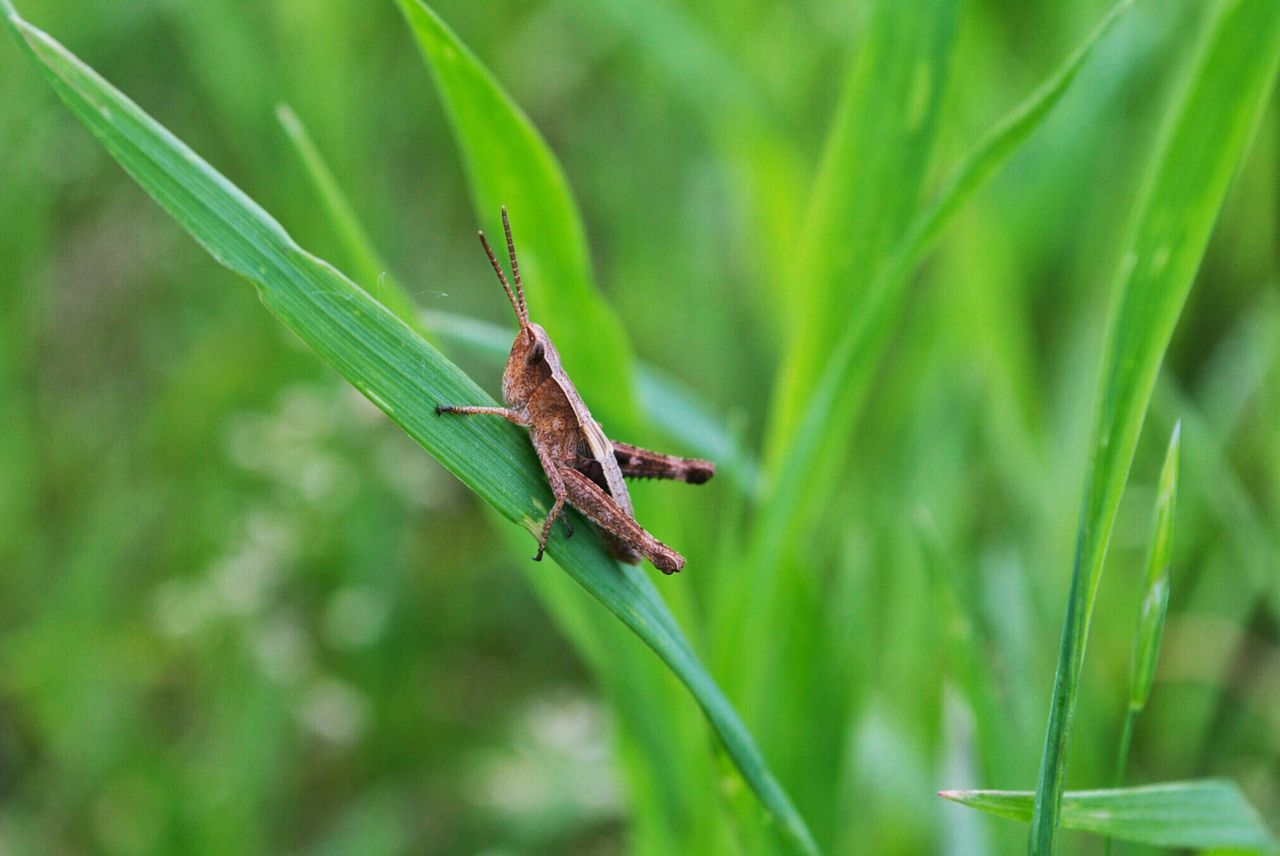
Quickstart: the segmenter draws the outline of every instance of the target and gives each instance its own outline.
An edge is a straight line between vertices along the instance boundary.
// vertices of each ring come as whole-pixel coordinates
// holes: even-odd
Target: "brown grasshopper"
[[[634,565],[644,556],[667,575],[681,570],[685,560],[680,554],[660,542],[636,522],[625,478],[666,478],[700,485],[715,475],[713,462],[671,456],[610,440],[592,417],[562,365],[560,357],[544,328],[529,321],[509,219],[504,205],[502,215],[514,285],[512,289],[482,230],[479,239],[514,309],[520,329],[514,341],[501,381],[506,407],[439,405],[435,413],[497,415],[526,428],[555,498],[541,530],[535,562],[541,560],[554,523],[567,502],[599,527],[612,557]],[[566,537],[572,537],[573,528],[565,517]]]

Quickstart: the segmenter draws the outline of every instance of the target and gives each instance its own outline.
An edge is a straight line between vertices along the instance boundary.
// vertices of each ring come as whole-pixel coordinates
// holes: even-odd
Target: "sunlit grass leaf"
[[[1223,779],[1165,783],[1139,787],[1066,792],[1063,799],[1060,824],[1065,828],[1099,834],[1126,841],[1164,847],[1197,848],[1248,848],[1271,852],[1278,844],[1257,813],[1234,783]],[[941,791],[943,798],[1002,817],[1027,822],[1032,818],[1034,793],[1030,791]]]
[[[911,275],[962,206],[1016,153],[1062,98],[1101,39],[1133,2],[1123,0],[1102,18],[1085,40],[1035,92],[994,125],[959,165],[931,203],[918,209],[896,244],[890,258],[864,293],[865,302],[848,318],[813,392],[795,417],[794,430],[780,457],[768,468],[769,500],[753,533],[750,555],[758,576],[752,585],[740,588],[736,602],[726,604],[725,627],[740,629],[746,615],[758,615],[780,601],[773,594],[777,590],[781,556],[807,535],[805,528],[820,518],[815,512],[842,471],[829,462],[845,460],[853,441],[852,428],[863,405],[875,371],[905,305]],[[754,665],[760,660],[745,658],[762,680],[765,672]],[[737,629],[726,632],[737,639]]]
[[[1280,53],[1280,5],[1270,0],[1243,0],[1223,5],[1209,30],[1186,85],[1174,102],[1144,184],[1117,277],[1116,296],[1102,370],[1082,516],[1042,761],[1030,851],[1045,854],[1053,852],[1066,768],[1068,740],[1091,614],[1109,538],[1159,367],[1196,272],[1227,187],[1267,103]]]
[[[613,429],[632,426],[635,418],[631,352],[623,325],[593,286],[587,242],[581,219],[560,165],[538,131],[483,64],[430,7],[419,0],[396,0],[432,73],[458,143],[478,219],[487,224],[489,233],[501,234],[497,221],[499,206],[507,205],[517,238],[531,316],[548,330],[577,386],[603,423]]]
[[[526,436],[501,420],[439,418],[432,410],[437,402],[485,402],[491,400],[475,383],[394,315],[330,265],[298,247],[278,222],[202,159],[43,31],[21,19],[8,0],[0,0],[6,23],[69,108],[135,180],[223,265],[254,283],[261,300],[286,325],[429,452],[503,516],[535,533],[551,498]],[[621,567],[606,555],[595,531],[583,524],[574,540],[554,537],[547,552],[574,579],[647,643],[688,687],[745,778],[797,848],[811,853],[817,849],[803,822],[766,767],[749,733],[697,658],[648,577],[638,568]]]

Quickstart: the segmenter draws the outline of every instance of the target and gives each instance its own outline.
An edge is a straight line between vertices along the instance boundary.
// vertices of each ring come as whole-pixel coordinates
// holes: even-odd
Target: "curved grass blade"
[[[20,18],[9,0],[0,0],[0,15],[68,107],[130,175],[220,263],[254,283],[261,301],[286,325],[414,439],[503,516],[534,534],[551,499],[529,444],[517,429],[499,420],[454,420],[437,418],[432,409],[440,401],[489,401],[488,397],[474,382],[373,298],[331,266],[300,248],[271,216],[191,150],[47,34]],[[547,550],[560,567],[640,637],[687,686],[744,777],[787,836],[801,851],[817,852],[805,824],[767,768],[750,734],[700,662],[648,577],[639,569],[622,567],[608,557],[592,528],[583,524],[574,540],[555,537]]]
[[[1089,832],[1131,842],[1169,848],[1246,848],[1271,852],[1278,844],[1260,817],[1234,783],[1215,779],[1157,784],[1139,787],[1066,792],[1063,799],[1060,823],[1064,828]],[[1030,791],[940,791],[943,798],[1002,817],[1026,822],[1032,818],[1035,794]]]
[[[420,0],[396,0],[430,69],[461,152],[477,217],[495,228],[498,208],[505,203],[517,233],[531,316],[545,326],[562,355],[575,383],[610,428],[633,427],[636,420],[632,374],[632,356],[624,326],[593,286],[587,244],[581,219],[560,165],[538,131],[481,62],[430,7]]]
[[[1137,212],[1117,276],[1116,298],[1101,375],[1090,466],[1042,760],[1030,844],[1032,854],[1054,853],[1067,758],[1068,739],[1092,611],[1110,534],[1160,365],[1194,277],[1226,190],[1268,100],[1280,58],[1280,5],[1270,0],[1242,0],[1223,5],[1201,48],[1186,87],[1168,116],[1138,204]]]
[[[1098,43],[1132,4],[1132,0],[1123,0],[1102,18],[1080,47],[1030,96],[995,125],[959,165],[935,200],[914,218],[888,262],[867,291],[866,303],[859,309],[833,349],[814,392],[802,410],[782,458],[765,475],[771,487],[768,510],[760,515],[750,550],[758,580],[739,589],[739,598],[725,605],[727,625],[738,628],[746,615],[758,615],[776,602],[781,557],[808,534],[804,528],[820,518],[814,508],[830,491],[832,482],[841,472],[827,462],[844,459],[853,438],[851,429],[860,412],[876,368],[907,300],[909,278],[961,207],[1016,153],[1061,99]],[[729,632],[729,638],[742,638],[738,632]],[[753,666],[754,674],[766,672]]]

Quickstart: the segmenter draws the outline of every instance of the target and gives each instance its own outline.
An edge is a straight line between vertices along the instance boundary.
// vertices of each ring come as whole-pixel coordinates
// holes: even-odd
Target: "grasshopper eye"
[[[527,364],[532,365],[542,359],[545,354],[544,342],[538,341],[531,350],[526,359]]]

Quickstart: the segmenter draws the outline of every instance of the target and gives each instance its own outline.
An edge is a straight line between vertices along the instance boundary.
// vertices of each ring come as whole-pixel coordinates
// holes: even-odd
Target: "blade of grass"
[[[1134,724],[1137,716],[1145,707],[1153,685],[1168,604],[1173,522],[1176,501],[1181,423],[1174,427],[1159,480],[1152,535],[1148,555],[1145,593],[1136,625],[1133,647],[1133,661],[1128,706],[1117,758],[1115,785],[1120,786],[1123,782]]]
[[[928,207],[918,213],[867,293],[866,303],[856,314],[831,353],[819,383],[802,410],[782,458],[766,469],[770,501],[758,519],[749,551],[757,579],[739,588],[737,597],[725,602],[721,619],[727,638],[740,639],[745,616],[759,615],[772,608],[783,608],[776,595],[781,559],[790,546],[801,542],[819,518],[815,508],[842,472],[828,462],[845,459],[853,439],[851,429],[863,405],[875,368],[906,302],[908,280],[930,248],[965,203],[996,173],[1034,132],[1061,99],[1100,40],[1133,2],[1124,0],[1104,16],[1081,45],[1035,92],[997,123],[956,168],[949,181]],[[734,662],[751,662],[751,673],[762,678],[767,671],[758,667],[760,659],[741,658],[734,651]],[[759,653],[761,658],[771,657],[767,648]]]
[[[1117,277],[1116,297],[1099,386],[1099,396],[1078,541],[1045,742],[1030,841],[1031,853],[1048,854],[1055,851],[1071,722],[1093,606],[1112,526],[1159,368],[1231,178],[1266,105],[1280,55],[1280,5],[1268,0],[1245,0],[1224,6],[1209,31],[1186,87],[1168,117],[1145,184]]]
[[[507,205],[517,237],[531,316],[548,330],[579,390],[610,429],[635,428],[636,420],[632,382],[632,355],[622,323],[593,286],[585,232],[561,166],[528,117],[516,105],[485,66],[429,6],[419,0],[396,0],[430,69],[461,152],[477,217],[495,228],[499,206]]]
[[[1198,503],[1223,529],[1235,529],[1240,537],[1231,539],[1227,546],[1234,555],[1233,564],[1239,567],[1241,581],[1258,593],[1274,592],[1272,568],[1276,556],[1280,556],[1280,537],[1268,527],[1265,515],[1249,492],[1223,449],[1223,434],[1208,422],[1198,404],[1165,373],[1158,381],[1151,409],[1166,422],[1181,421],[1186,439],[1186,465],[1189,472],[1206,474],[1204,478],[1190,478],[1200,496]]]
[[[1235,784],[1224,779],[1165,783],[1139,787],[1066,792],[1062,803],[1061,824],[1065,828],[1100,834],[1131,842],[1170,848],[1250,848],[1270,851],[1276,847],[1276,841],[1259,816]],[[942,791],[939,795],[949,800],[1002,817],[1026,822],[1032,818],[1035,795],[1030,791]]]
[[[837,341],[816,390],[802,411],[803,416],[781,462],[769,469],[778,513],[769,515],[760,546],[771,556],[778,545],[800,535],[794,528],[810,517],[801,497],[822,494],[820,476],[836,477],[825,461],[844,459],[841,450],[853,441],[849,435],[877,362],[905,302],[907,284],[912,273],[962,206],[1013,156],[1065,94],[1095,46],[1133,2],[1124,0],[1108,13],[1063,65],[1024,102],[1000,120],[961,162],[941,192],[910,223],[887,265],[868,290],[867,303]]]
[[[330,265],[298,247],[274,219],[199,156],[47,34],[20,18],[9,0],[0,0],[4,22],[68,107],[137,182],[220,263],[254,283],[261,301],[286,325],[414,439],[503,516],[534,534],[551,499],[529,444],[516,428],[498,420],[453,420],[437,418],[432,409],[440,401],[486,402],[489,398],[474,382],[374,299]],[[575,539],[554,538],[547,551],[558,565],[644,641],[688,688],[744,777],[791,842],[804,853],[817,851],[804,823],[767,768],[750,734],[698,659],[649,578],[639,569],[621,567],[607,556],[597,535],[584,524]]]
[[[1169,596],[1173,519],[1176,502],[1181,426],[1179,421],[1174,427],[1159,480],[1152,534],[1148,555],[1145,594],[1140,609],[1134,635],[1130,692],[1117,752],[1116,770],[1113,785],[1118,788],[1123,785],[1137,718],[1146,705],[1153,685],[1167,611]],[[1107,843],[1107,854],[1111,853],[1111,839]]]

